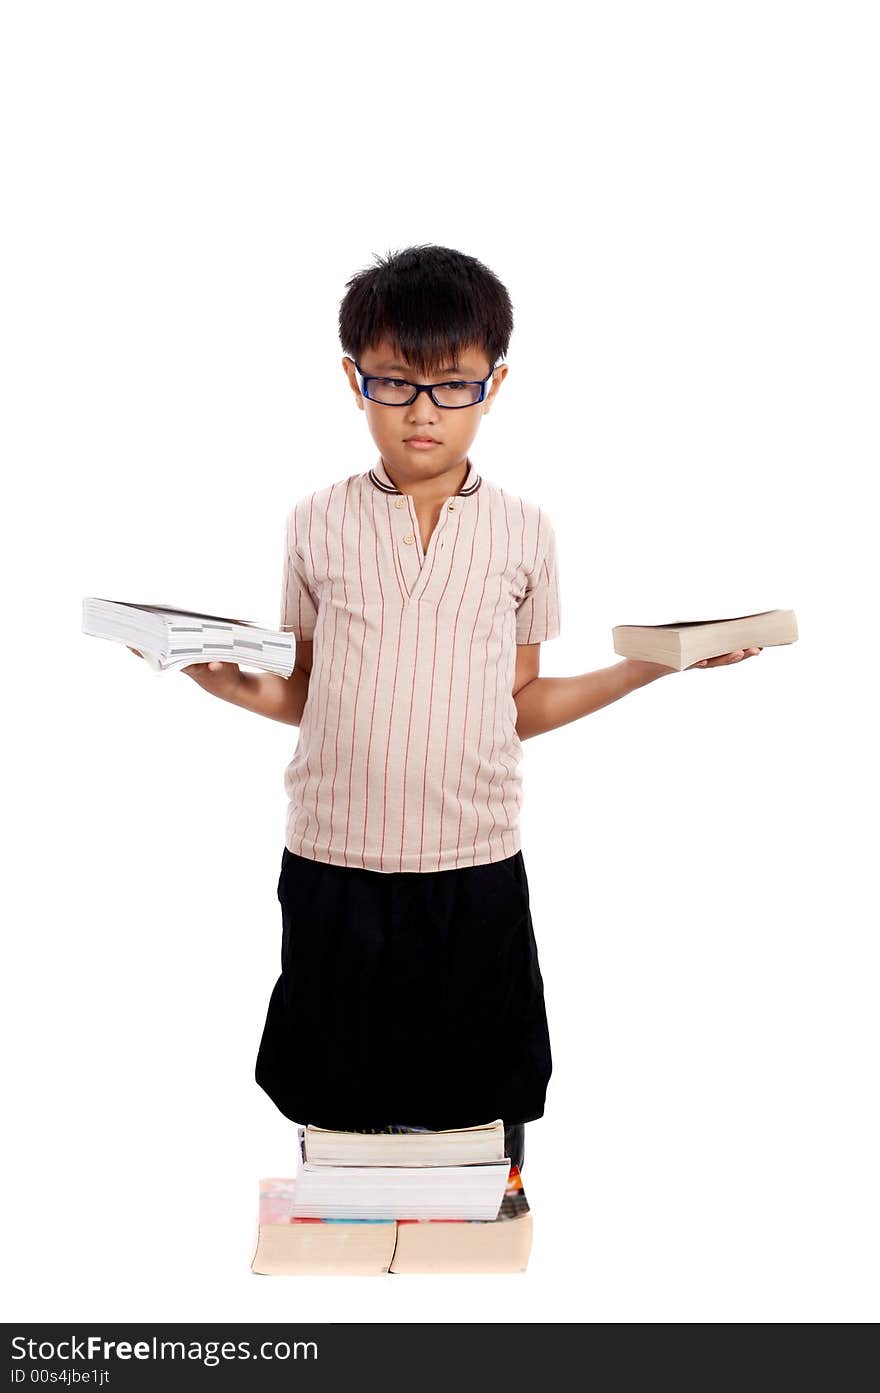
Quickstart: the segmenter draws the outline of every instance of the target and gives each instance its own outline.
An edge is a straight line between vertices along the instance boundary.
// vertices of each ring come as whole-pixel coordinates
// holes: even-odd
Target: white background
[[[6,4],[2,38],[5,705],[2,1027],[7,1135],[2,1162],[5,1320],[867,1321],[877,1319],[876,606],[878,227],[875,7],[855,4],[697,3],[447,7],[241,3]],[[555,1056],[545,1117],[527,1127],[525,1180],[536,1227],[530,1267],[523,1277],[273,1280],[251,1275],[259,1177],[292,1173],[294,1129],[253,1081],[253,1065],[280,953],[279,873],[285,810],[282,778],[297,732],[211,698],[184,675],[155,675],[124,649],[80,635],[83,596],[155,600],[276,622],[286,513],[295,498],[373,463],[374,447],[344,379],[335,321],[347,278],[384,252],[435,241],[481,257],[508,285],[517,319],[506,382],[471,451],[483,476],[546,507],[560,542],[563,634],[542,652],[543,674],[576,674],[612,664],[611,625],[794,608],[801,639],[730,668],[677,673],[525,746],[523,842]]]

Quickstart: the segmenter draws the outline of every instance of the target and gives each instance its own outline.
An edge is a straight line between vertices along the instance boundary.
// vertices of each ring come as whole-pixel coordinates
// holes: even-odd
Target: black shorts
[[[277,890],[282,912],[281,974],[272,992],[256,1065],[256,1081],[291,1121],[343,1130],[419,1125],[433,1130],[476,1125],[500,1118],[509,1126],[542,1117],[552,1062],[543,991],[522,852],[492,863],[426,873],[375,871],[326,863],[291,853],[285,846]]]

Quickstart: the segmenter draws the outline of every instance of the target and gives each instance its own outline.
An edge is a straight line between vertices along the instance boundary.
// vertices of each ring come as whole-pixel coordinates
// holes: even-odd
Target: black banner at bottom
[[[560,1359],[577,1368],[578,1326],[534,1324],[410,1324],[305,1323],[301,1324],[96,1323],[4,1323],[7,1370],[0,1378],[9,1389],[72,1389],[87,1393],[104,1389],[111,1393],[162,1387],[221,1390],[228,1388],[337,1390],[350,1378],[353,1390],[404,1383],[422,1389],[435,1387],[437,1379],[450,1379],[457,1393],[472,1386],[471,1378],[487,1377],[490,1390],[523,1386],[526,1380],[545,1379]]]

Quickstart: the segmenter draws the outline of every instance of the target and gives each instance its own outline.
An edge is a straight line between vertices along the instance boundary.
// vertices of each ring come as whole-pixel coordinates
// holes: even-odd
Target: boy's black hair
[[[374,257],[376,264],[356,273],[347,283],[347,292],[339,307],[339,333],[343,351],[358,362],[362,353],[388,336],[398,354],[424,376],[456,360],[459,352],[478,345],[488,355],[490,371],[506,353],[513,327],[512,305],[507,290],[494,273],[476,258],[447,247],[425,244]]]

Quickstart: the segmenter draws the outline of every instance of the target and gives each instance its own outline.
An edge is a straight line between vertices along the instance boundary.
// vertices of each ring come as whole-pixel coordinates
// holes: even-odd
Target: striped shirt
[[[521,754],[513,689],[517,645],[543,642],[561,632],[555,534],[544,511],[480,478],[471,460],[461,490],[445,500],[424,554],[413,497],[396,489],[380,458],[374,466],[300,499],[288,515],[282,586],[281,626],[301,640],[313,640],[313,664],[296,749],[283,777],[288,803],[285,841],[290,852],[322,862],[388,872],[427,872],[493,862],[520,850]]]

